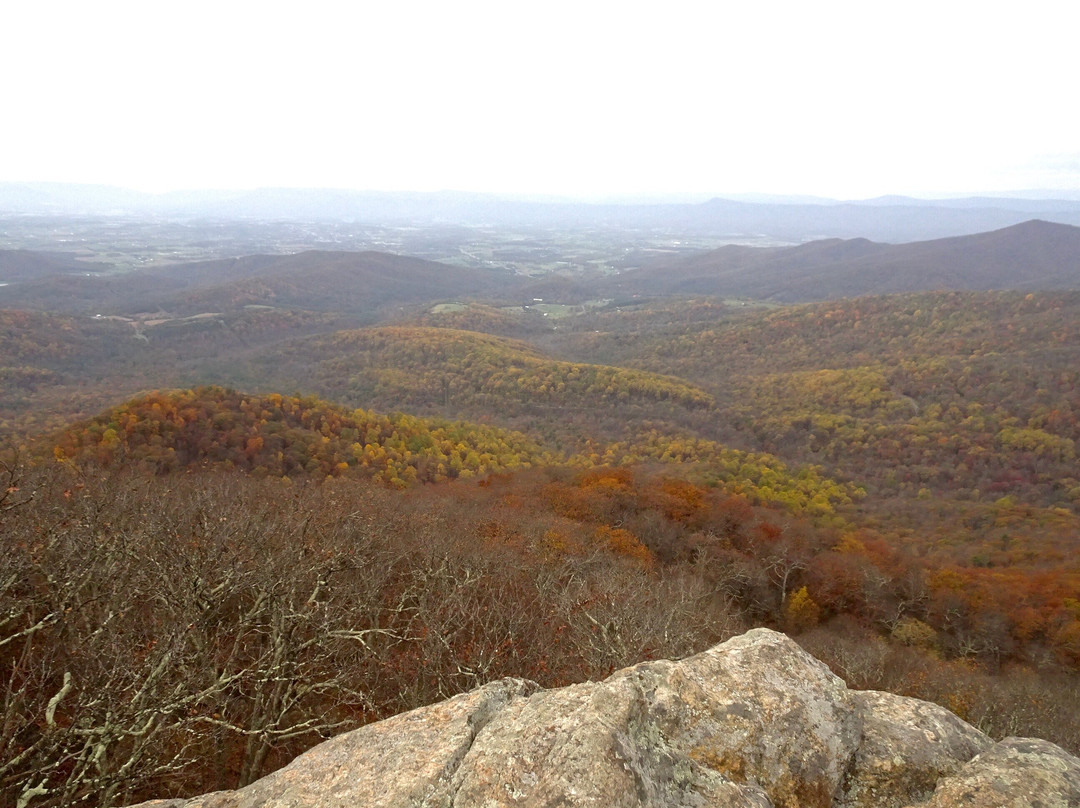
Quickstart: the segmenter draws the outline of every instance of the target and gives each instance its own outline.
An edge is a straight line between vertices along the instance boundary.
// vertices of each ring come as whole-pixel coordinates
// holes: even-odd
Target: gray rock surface
[[[881,692],[867,691],[848,691],[848,701],[862,720],[862,737],[845,785],[844,799],[839,803],[846,808],[891,808],[921,802],[929,798],[942,778],[956,773],[969,759],[993,746],[991,739],[944,708],[932,703]]]
[[[1080,808],[1080,759],[1067,755],[1056,745],[1042,740],[1010,737],[1003,740],[970,761],[955,775],[942,781],[925,808],[944,808],[954,806],[969,808]]]
[[[1047,742],[1012,738],[997,744],[941,707],[885,693],[853,691],[784,635],[759,628],[688,659],[645,663],[617,672],[605,681],[545,691],[523,680],[502,680],[449,700],[364,727],[315,747],[282,769],[239,791],[144,803],[140,808],[329,808],[395,806],[406,808],[605,806],[785,808],[897,806],[1080,806],[1080,761]]]

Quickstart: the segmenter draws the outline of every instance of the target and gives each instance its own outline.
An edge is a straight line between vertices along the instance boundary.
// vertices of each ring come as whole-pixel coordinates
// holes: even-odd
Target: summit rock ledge
[[[757,628],[683,661],[650,661],[617,672],[604,681],[546,690],[527,680],[503,679],[456,697],[360,728],[314,747],[283,768],[240,790],[143,803],[137,808],[477,808],[581,806],[600,808],[706,808],[899,808],[917,806],[1080,808],[1080,759],[1042,740],[1010,738],[997,743],[940,706],[887,693],[853,690],[785,635]]]

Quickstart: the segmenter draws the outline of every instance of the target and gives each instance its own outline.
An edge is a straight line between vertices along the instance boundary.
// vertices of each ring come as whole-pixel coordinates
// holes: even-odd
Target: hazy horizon
[[[958,191],[917,194],[886,193],[870,197],[850,198],[830,197],[822,194],[711,191],[699,192],[552,193],[506,192],[444,188],[430,190],[313,186],[181,187],[160,191],[148,191],[126,186],[106,183],[27,179],[23,180],[0,180],[0,186],[19,186],[43,188],[95,189],[104,192],[115,192],[158,198],[205,195],[209,197],[233,194],[241,195],[262,192],[283,192],[390,195],[431,197],[444,196],[475,196],[528,202],[562,204],[695,204],[717,199],[746,202],[815,204],[820,203],[859,203],[893,198],[927,202],[986,198],[1038,201],[1080,201],[1080,189],[1021,189],[998,191]]]

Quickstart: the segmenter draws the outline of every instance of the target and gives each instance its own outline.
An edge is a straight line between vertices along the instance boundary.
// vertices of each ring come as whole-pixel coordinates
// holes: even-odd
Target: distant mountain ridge
[[[0,283],[7,283],[33,280],[51,275],[90,271],[96,268],[94,264],[81,261],[74,255],[70,253],[18,249],[16,250],[0,250]]]
[[[750,298],[788,303],[877,294],[953,290],[1080,290],[1080,228],[1036,219],[991,232],[900,244],[879,243],[865,238],[816,240],[793,247],[724,246],[705,253],[663,260],[616,275],[519,277],[500,269],[475,269],[382,252],[307,251],[288,255],[259,255],[164,266],[119,274],[99,274],[85,271],[92,266],[57,254],[0,250],[0,307],[75,313],[131,314],[164,311],[178,316],[239,310],[246,306],[268,306],[371,317],[386,306],[406,306],[443,300],[478,299],[504,302],[538,297],[571,304],[595,298],[625,300],[637,296],[669,295]]]
[[[0,183],[0,215],[123,216],[193,219],[330,220],[390,224],[453,224],[579,228],[670,229],[674,233],[715,236],[761,235],[792,242],[829,237],[847,238],[860,236],[883,241],[900,242],[974,233],[1004,227],[1035,217],[1080,226],[1080,199],[979,197],[937,200],[890,197],[853,201],[761,195],[711,199],[701,203],[612,202],[594,203],[448,191],[420,193],[281,188],[230,191],[186,191],[152,194],[105,186],[49,183]]]
[[[20,283],[12,282],[0,299],[1,307],[81,313],[134,313],[164,310],[182,315],[238,310],[245,306],[260,305],[367,315],[386,304],[410,304],[465,295],[499,294],[510,280],[508,275],[378,252],[341,252],[307,251],[289,255],[259,255],[174,265],[111,276],[97,277],[63,272]],[[5,265],[0,251],[0,270]]]
[[[881,244],[861,238],[820,240],[789,248],[759,248],[730,245],[699,255],[663,262],[625,273],[607,282],[612,293],[717,295],[798,302],[873,294],[944,290],[1059,290],[1080,288],[1080,228],[1036,219],[992,232],[903,244]]]

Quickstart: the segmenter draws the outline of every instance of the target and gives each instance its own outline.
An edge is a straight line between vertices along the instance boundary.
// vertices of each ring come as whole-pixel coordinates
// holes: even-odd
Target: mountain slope
[[[564,350],[587,359],[662,371],[693,380],[718,400],[712,421],[728,430],[719,437],[726,444],[768,452],[798,463],[820,464],[828,475],[864,485],[869,497],[862,504],[878,528],[952,562],[979,567],[1033,566],[1075,570],[1080,490],[1076,461],[1080,447],[1080,293],[950,292],[879,296],[771,309],[746,308],[743,316],[713,323],[690,323],[671,333],[631,332],[634,313],[623,313],[620,331],[565,335]]]
[[[624,274],[610,284],[616,291],[644,294],[703,294],[770,299],[787,302],[816,300],[872,294],[955,289],[1080,289],[1080,228],[1034,220],[992,232],[905,244],[879,244],[862,239],[817,241],[790,248],[723,247],[705,254],[657,264]]]
[[[368,315],[384,305],[416,303],[472,295],[498,295],[507,287],[508,276],[374,251],[357,253],[310,251],[291,255],[258,255],[241,258],[173,265],[103,277],[61,274],[10,285],[0,290],[0,305],[11,308],[87,313],[128,314],[163,311],[179,316],[236,310],[248,304]]]
[[[103,269],[106,265],[77,260],[76,256],[70,253],[40,251],[19,249],[21,250],[0,250],[0,284],[37,279],[51,275],[65,273],[85,273]]]

